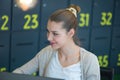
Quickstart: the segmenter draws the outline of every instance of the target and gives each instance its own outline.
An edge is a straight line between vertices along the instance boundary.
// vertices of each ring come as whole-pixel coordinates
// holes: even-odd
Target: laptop
[[[63,80],[65,79],[61,79],[51,78],[39,76],[35,76],[23,74],[19,74],[6,72],[0,72],[0,80]]]

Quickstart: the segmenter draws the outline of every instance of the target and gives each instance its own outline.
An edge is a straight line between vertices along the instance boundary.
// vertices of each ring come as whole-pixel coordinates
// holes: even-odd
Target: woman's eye
[[[53,33],[54,36],[55,34],[55,36],[59,34],[55,33]]]

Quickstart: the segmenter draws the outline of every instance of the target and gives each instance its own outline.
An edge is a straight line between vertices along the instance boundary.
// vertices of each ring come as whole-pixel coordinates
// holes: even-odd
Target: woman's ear
[[[71,29],[70,30],[68,33],[71,38],[74,36],[75,32],[75,30],[73,28]]]

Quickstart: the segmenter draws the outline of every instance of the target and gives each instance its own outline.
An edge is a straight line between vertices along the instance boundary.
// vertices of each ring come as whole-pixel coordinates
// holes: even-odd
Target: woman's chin
[[[60,47],[54,46],[56,45],[51,45],[52,48],[56,50]]]

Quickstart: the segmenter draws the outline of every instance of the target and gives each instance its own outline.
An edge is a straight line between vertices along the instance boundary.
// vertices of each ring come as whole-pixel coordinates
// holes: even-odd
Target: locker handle
[[[115,37],[119,39],[120,37],[120,36],[119,34],[118,36]]]
[[[107,39],[107,37],[96,37],[95,40],[100,40]]]
[[[116,51],[116,48],[112,46],[112,51]]]
[[[4,47],[4,45],[0,45],[0,47]]]
[[[18,46],[24,46],[33,45],[33,42],[28,42],[26,43],[21,43],[15,44]]]

